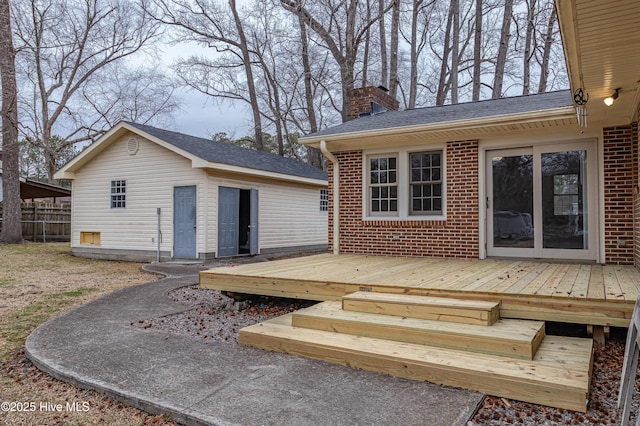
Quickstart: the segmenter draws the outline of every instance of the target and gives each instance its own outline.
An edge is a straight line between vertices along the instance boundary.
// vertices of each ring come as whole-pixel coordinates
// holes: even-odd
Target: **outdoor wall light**
[[[618,97],[619,95],[619,88],[616,88],[614,93],[608,97],[604,99],[604,103],[608,106],[611,106]]]

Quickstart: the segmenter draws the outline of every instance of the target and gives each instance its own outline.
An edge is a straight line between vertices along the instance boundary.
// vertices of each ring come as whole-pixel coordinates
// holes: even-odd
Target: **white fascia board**
[[[192,166],[195,168],[202,168],[225,172],[235,173],[254,177],[299,183],[317,186],[326,187],[327,185],[327,180],[308,178],[273,172],[248,168],[220,163],[205,162],[203,159],[198,162],[192,162]]]
[[[569,106],[559,108],[502,115],[461,120],[440,122],[382,129],[376,129],[358,132],[329,135],[312,136],[299,139],[299,143],[306,145],[319,145],[321,140],[332,141],[358,139],[369,137],[434,131],[459,130],[468,130],[476,128],[484,128],[493,126],[545,121],[573,118],[575,117],[575,110],[573,106]]]

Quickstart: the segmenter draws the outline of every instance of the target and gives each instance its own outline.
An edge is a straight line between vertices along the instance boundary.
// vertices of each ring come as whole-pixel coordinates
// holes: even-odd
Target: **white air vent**
[[[127,142],[127,151],[129,155],[135,155],[138,151],[139,147],[139,143],[137,139],[135,137],[131,137]]]

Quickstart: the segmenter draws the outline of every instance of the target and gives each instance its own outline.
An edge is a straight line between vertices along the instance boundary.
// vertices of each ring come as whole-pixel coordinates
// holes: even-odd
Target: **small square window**
[[[328,211],[328,190],[326,189],[321,189],[320,192],[320,212],[324,212]]]
[[[110,200],[111,204],[110,205],[112,209],[126,208],[126,180],[112,180],[111,183]]]

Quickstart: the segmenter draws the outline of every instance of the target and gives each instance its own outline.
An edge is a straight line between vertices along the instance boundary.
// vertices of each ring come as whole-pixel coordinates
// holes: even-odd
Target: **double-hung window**
[[[368,166],[369,211],[372,216],[380,216],[397,215],[398,207],[398,182],[397,157],[386,155],[369,157]]]
[[[442,153],[438,151],[436,152],[430,152],[410,153],[410,160],[411,170],[410,175],[410,215],[437,215],[442,214]]]
[[[444,148],[416,150],[405,148],[392,153],[369,153],[364,156],[363,179],[364,190],[363,195],[363,219],[374,218],[382,216],[394,217],[400,220],[443,220],[446,216],[446,175],[445,152]]]
[[[111,180],[110,201],[110,205],[112,209],[125,208],[126,206],[126,180]]]

